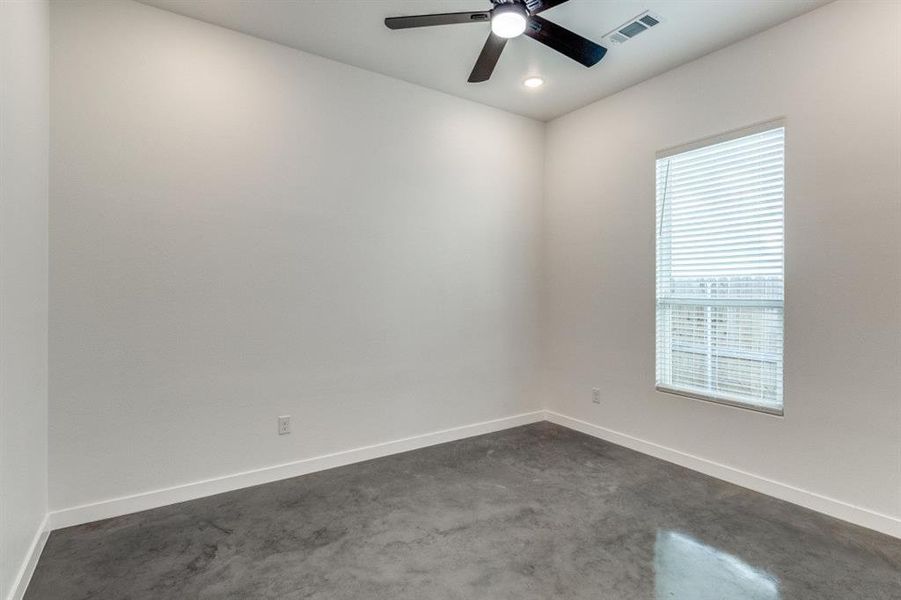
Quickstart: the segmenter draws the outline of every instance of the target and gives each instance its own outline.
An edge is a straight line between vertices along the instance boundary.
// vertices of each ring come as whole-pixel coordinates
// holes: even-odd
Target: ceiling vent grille
[[[661,23],[662,20],[660,16],[649,11],[645,11],[606,34],[604,38],[614,45],[620,45],[649,29]]]

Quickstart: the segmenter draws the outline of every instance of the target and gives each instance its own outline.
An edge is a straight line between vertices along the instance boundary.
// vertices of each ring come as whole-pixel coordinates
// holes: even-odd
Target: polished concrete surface
[[[898,600],[901,596],[901,542],[548,423],[540,423],[163,508],[53,532],[38,566],[25,600],[150,599],[461,599],[845,600]]]

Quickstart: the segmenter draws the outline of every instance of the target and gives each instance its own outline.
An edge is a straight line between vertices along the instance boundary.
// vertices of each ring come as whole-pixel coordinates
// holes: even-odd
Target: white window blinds
[[[657,232],[656,241],[656,377],[658,389],[782,414],[783,398],[784,230],[784,127],[772,125],[767,129],[658,158],[656,165]]]

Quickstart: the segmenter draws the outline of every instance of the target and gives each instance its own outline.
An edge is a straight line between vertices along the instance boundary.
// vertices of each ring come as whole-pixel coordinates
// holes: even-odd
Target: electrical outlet
[[[601,389],[596,387],[592,389],[592,402],[595,404],[600,404],[601,402]]]
[[[278,435],[284,435],[289,434],[291,430],[290,427],[290,415],[286,415],[278,417]]]

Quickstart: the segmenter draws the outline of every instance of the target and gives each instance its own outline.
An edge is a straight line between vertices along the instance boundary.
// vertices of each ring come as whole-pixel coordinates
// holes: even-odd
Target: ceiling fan
[[[489,79],[508,39],[516,37],[523,34],[557,51],[587,67],[591,67],[602,59],[606,52],[605,48],[539,16],[542,12],[569,0],[492,0],[493,8],[487,11],[461,12],[385,18],[385,25],[391,29],[401,29],[452,24],[491,22],[491,31],[468,79],[470,83],[483,82]]]

